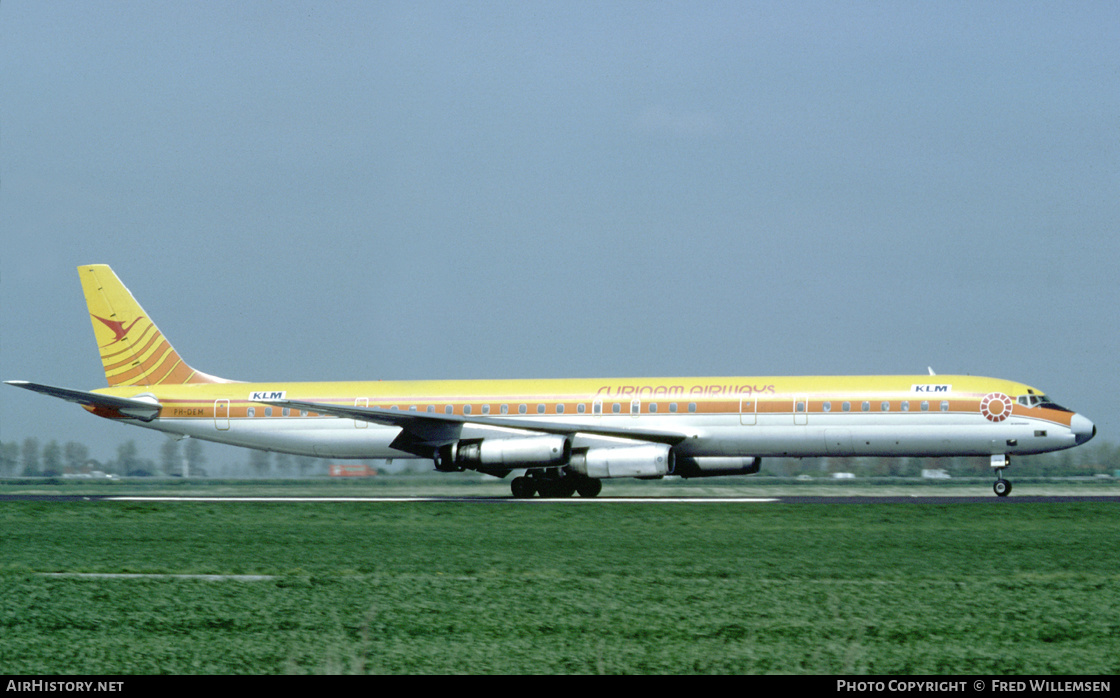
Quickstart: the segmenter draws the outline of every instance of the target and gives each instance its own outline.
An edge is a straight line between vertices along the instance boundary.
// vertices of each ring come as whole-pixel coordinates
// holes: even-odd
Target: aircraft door
[[[740,397],[740,412],[741,424],[746,425],[757,425],[757,400],[753,394],[743,393]]]
[[[227,399],[220,399],[215,401],[214,412],[215,425],[216,429],[224,431],[230,429],[230,419],[229,415],[230,409],[230,401]]]
[[[795,397],[793,406],[794,414],[794,425],[807,425],[808,407],[808,401],[806,397],[802,396],[800,397]]]

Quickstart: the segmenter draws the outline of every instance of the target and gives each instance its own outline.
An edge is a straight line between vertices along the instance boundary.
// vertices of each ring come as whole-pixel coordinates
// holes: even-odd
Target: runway
[[[265,496],[144,496],[21,494],[0,494],[0,501],[101,502],[220,503],[436,503],[509,504],[527,506],[553,505],[636,504],[765,504],[844,505],[895,504],[945,505],[989,503],[998,506],[1038,503],[1073,503],[1077,502],[1120,503],[1120,496],[1092,495],[1038,495],[999,497],[993,496],[920,496],[916,495],[854,496],[829,495],[811,496],[740,497],[734,496],[679,496],[621,497],[601,496],[593,498],[538,498],[520,499],[509,496],[358,496],[351,497]]]

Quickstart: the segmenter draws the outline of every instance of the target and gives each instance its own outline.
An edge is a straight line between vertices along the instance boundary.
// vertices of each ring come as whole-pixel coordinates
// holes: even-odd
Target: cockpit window
[[[1017,404],[1032,408],[1039,407],[1066,412],[1072,411],[1053,402],[1045,395],[1032,394],[1017,396]]]

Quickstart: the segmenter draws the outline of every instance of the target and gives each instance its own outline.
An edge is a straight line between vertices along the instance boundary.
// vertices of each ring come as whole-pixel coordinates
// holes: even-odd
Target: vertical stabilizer
[[[119,386],[229,382],[197,371],[185,363],[108,265],[83,265],[78,268],[95,336],[108,382],[110,387]]]

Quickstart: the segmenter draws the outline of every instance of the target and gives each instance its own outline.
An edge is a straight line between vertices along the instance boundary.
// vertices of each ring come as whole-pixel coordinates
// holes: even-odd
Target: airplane
[[[592,496],[600,494],[603,480],[619,478],[657,479],[672,475],[689,478],[759,473],[763,457],[986,456],[997,476],[992,490],[1002,498],[1013,489],[1003,475],[1013,456],[1071,448],[1094,438],[1097,429],[1089,419],[1051,401],[1041,390],[1009,380],[961,375],[862,376],[605,378],[601,379],[372,381],[364,382],[236,382],[194,370],[184,361],[108,265],[82,265],[78,269],[109,388],[83,391],[24,381],[5,381],[12,385],[80,404],[93,415],[170,434],[282,453],[338,459],[418,458],[431,460],[438,471],[473,470],[503,478],[517,472],[509,484],[514,498]]]

